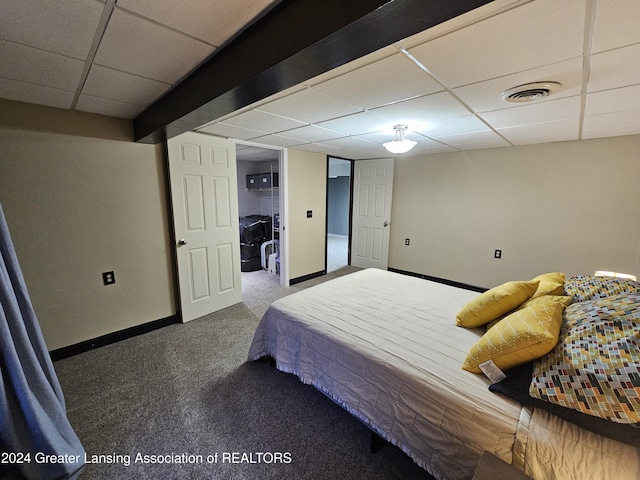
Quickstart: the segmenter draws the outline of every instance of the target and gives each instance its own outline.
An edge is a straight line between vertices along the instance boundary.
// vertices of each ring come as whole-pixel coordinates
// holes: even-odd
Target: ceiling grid
[[[345,158],[375,158],[386,154],[381,145],[392,137],[394,124],[408,124],[407,138],[419,142],[409,154],[424,154],[626,135],[640,134],[640,3],[634,0],[496,0],[432,26],[396,40],[325,71],[313,71],[307,56],[276,71],[268,68],[243,83],[255,87],[264,76],[273,83],[270,94],[252,97],[233,85],[212,101],[213,109],[200,111],[198,105],[188,106],[194,112],[176,117],[174,133],[184,128],[258,144],[322,152]],[[192,84],[192,76],[205,62],[222,54],[266,21],[299,2],[252,0],[196,2],[153,2],[149,0],[3,0],[0,23],[0,98],[131,119],[137,125],[156,115],[165,99],[184,104]],[[499,100],[501,92],[528,82],[558,81],[562,88],[537,102],[514,104]],[[333,41],[342,39],[341,33],[358,24],[372,32],[386,34],[372,6],[371,13],[341,29]],[[380,4],[407,4],[426,19],[429,6],[465,3],[405,0]],[[357,40],[338,45],[346,58],[362,46]],[[324,39],[304,48],[319,55],[330,42]],[[225,68],[242,69],[242,58],[230,59]],[[266,45],[253,45],[258,58]],[[182,88],[183,97],[173,97]]]
[[[95,58],[96,53],[115,7],[116,0],[106,0],[99,23],[86,59],[79,83],[70,107],[73,111],[77,106],[78,100],[83,90],[86,80]]]

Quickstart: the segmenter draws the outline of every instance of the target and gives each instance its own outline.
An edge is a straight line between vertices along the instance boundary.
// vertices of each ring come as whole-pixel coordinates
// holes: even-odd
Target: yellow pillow
[[[545,303],[558,303],[566,307],[573,303],[573,297],[569,296],[551,295],[545,295],[538,297],[533,297],[517,307],[516,311],[525,308]],[[491,328],[508,315],[508,313],[490,322],[485,326],[487,330]]]
[[[569,306],[574,301],[572,296],[555,295],[551,295],[535,296],[535,295],[526,301],[517,308],[518,310],[540,304],[545,303],[557,303],[561,304],[565,307]]]
[[[488,360],[492,360],[500,370],[507,370],[516,366],[541,357],[550,352],[557,344],[561,327],[564,305],[557,302],[538,303],[539,304],[516,311],[504,318],[484,334],[469,351],[462,368],[473,373],[481,373],[479,365]]]
[[[563,295],[564,293],[565,274],[560,272],[555,272],[553,273],[548,273],[540,275],[532,279],[532,281],[539,281],[539,285],[536,291],[531,298],[534,298],[546,295]]]
[[[538,281],[512,281],[493,288],[481,294],[466,304],[457,315],[456,320],[456,325],[468,328],[474,328],[482,326],[496,319],[502,315],[514,309],[527,300],[535,293],[539,283]]]
[[[502,316],[494,320],[493,320],[485,325],[485,328],[488,330],[494,326],[503,319],[506,315],[504,316]]]

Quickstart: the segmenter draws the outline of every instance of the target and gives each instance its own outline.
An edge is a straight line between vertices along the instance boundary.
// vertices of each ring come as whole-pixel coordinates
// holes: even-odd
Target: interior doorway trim
[[[324,269],[325,273],[329,273],[329,253],[330,205],[331,201],[330,194],[330,165],[332,159],[347,162],[349,162],[349,188],[347,212],[346,213],[348,223],[347,234],[347,256],[346,265],[351,265],[351,249],[352,227],[353,195],[354,160],[331,155],[327,155],[327,162],[326,187],[326,210],[327,214],[325,220],[325,267]]]
[[[256,142],[234,139],[236,144],[272,150],[279,152],[278,172],[279,178],[279,186],[278,190],[279,200],[280,228],[279,240],[280,242],[280,285],[287,288],[290,284],[289,263],[289,241],[288,232],[286,228],[288,224],[288,190],[287,186],[288,172],[288,149],[283,147],[277,147]]]

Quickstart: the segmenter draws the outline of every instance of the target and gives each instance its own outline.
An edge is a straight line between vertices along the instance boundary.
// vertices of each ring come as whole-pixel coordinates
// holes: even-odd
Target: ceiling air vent
[[[561,86],[561,84],[557,82],[535,82],[514,87],[505,91],[500,94],[501,99],[508,102],[519,103],[529,102],[539,100],[544,98],[558,90]]]

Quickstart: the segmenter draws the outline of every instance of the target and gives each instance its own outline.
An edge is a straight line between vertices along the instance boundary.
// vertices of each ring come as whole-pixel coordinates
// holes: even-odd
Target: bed
[[[461,368],[469,359],[471,349],[490,332],[484,324],[478,327],[460,327],[456,322],[461,311],[487,294],[387,271],[367,268],[281,298],[271,305],[258,325],[248,355],[250,361],[271,357],[279,370],[297,375],[301,381],[314,386],[363,422],[379,436],[399,447],[419,465],[438,479],[470,479],[484,451],[492,453],[535,479],[640,479],[640,450],[633,435],[622,442],[583,428],[544,409],[516,400],[517,396],[488,388],[497,384],[485,376]],[[633,318],[640,324],[640,314],[631,312]]]

